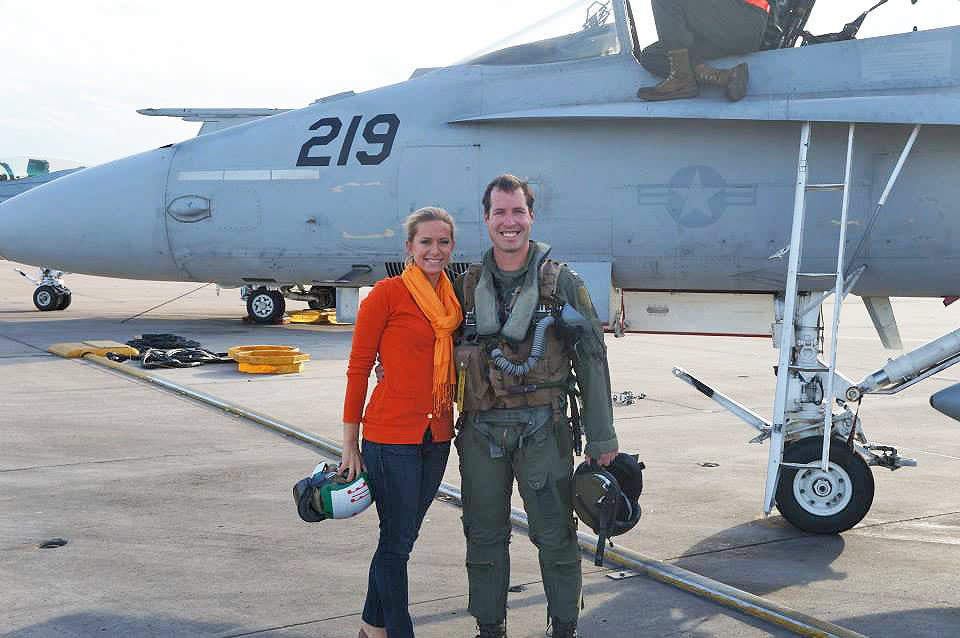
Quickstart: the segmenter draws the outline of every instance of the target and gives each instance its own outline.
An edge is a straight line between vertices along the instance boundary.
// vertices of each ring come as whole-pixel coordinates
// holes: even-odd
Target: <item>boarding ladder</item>
[[[810,146],[812,122],[804,122],[801,131],[793,216],[783,313],[779,338],[779,360],[773,418],[770,430],[770,444],[764,501],[764,513],[769,514],[773,508],[781,467],[816,467],[828,472],[833,421],[833,406],[840,314],[843,301],[865,269],[865,265],[851,270],[853,260],[858,256],[878,217],[910,153],[921,127],[915,125],[904,147],[882,194],[846,269],[844,264],[854,139],[856,124],[849,123],[844,176],[843,183],[819,184],[808,184],[807,154]],[[829,335],[830,341],[829,363],[816,371],[825,373],[827,381],[823,396],[825,404],[821,461],[808,464],[783,463],[788,388],[792,375],[801,369],[809,371],[809,367],[797,365],[794,359],[795,330],[798,319],[813,308],[818,307],[831,293],[836,297]],[[807,192],[838,191],[843,193],[837,248],[836,270],[831,273],[800,272]],[[804,301],[804,307],[798,309],[798,283],[801,278],[830,278],[834,280],[833,290],[821,294],[814,299]]]
[[[849,280],[845,280],[843,271],[855,129],[856,124],[849,124],[844,176],[842,183],[808,184],[807,155],[811,141],[812,123],[802,123],[785,295],[779,342],[779,359],[765,492],[764,513],[769,514],[773,507],[781,466],[800,467],[820,467],[825,471],[829,468],[830,440],[833,413],[832,409],[837,350],[837,338],[842,302],[863,269],[853,273]],[[800,464],[783,462],[788,388],[791,377],[799,368],[794,359],[795,331],[797,319],[805,312],[798,312],[798,285],[801,278],[834,279],[835,304],[830,332],[830,348],[829,363],[819,371],[826,372],[827,382],[824,391],[825,408],[822,455],[820,463]],[[842,204],[837,245],[836,271],[821,273],[800,271],[807,192],[842,191]],[[817,302],[817,306],[830,293],[826,293]]]

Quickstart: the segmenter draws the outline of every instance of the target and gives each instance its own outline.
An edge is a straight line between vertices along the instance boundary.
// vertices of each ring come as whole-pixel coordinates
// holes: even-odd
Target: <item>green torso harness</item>
[[[458,372],[458,400],[460,412],[481,411],[496,409],[551,406],[557,416],[565,413],[565,399],[571,374],[570,358],[563,336],[555,323],[562,308],[557,293],[559,276],[564,264],[547,258],[549,246],[533,243],[530,249],[536,251],[521,285],[515,289],[509,299],[501,299],[492,270],[492,257],[488,256],[484,265],[472,265],[465,274],[462,285],[464,324],[455,355]]]

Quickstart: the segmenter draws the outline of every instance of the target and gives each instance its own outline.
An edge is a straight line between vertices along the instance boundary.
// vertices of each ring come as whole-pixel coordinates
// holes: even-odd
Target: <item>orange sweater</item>
[[[430,323],[416,304],[400,277],[394,277],[378,282],[360,306],[356,320],[347,374],[347,386],[342,420],[346,423],[363,423],[363,438],[377,443],[414,444],[422,442],[426,429],[431,428],[433,441],[449,441],[453,435],[453,411],[440,415],[432,414],[432,379],[435,336]],[[378,356],[384,368],[384,379],[375,386],[365,411],[364,406],[370,373]]]

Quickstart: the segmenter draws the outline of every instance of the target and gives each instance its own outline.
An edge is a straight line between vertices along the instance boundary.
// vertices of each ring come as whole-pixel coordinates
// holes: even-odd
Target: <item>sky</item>
[[[571,4],[569,0],[485,0],[481,3],[444,0],[349,0],[278,0],[272,3],[244,0],[34,0],[0,0],[0,159],[11,156],[57,158],[93,165],[194,136],[200,124],[136,114],[137,109],[151,107],[299,108],[321,97],[348,90],[361,91],[406,80],[415,68],[451,64]],[[890,0],[868,17],[859,37],[865,37],[960,24],[960,0]],[[833,32],[877,0],[819,0],[807,27],[814,33]],[[641,42],[654,41],[655,34],[647,0],[632,0]]]

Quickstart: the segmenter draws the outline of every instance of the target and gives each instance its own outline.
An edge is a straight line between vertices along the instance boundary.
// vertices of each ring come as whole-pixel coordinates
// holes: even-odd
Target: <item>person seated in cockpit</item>
[[[641,65],[655,75],[666,78],[654,87],[642,87],[637,94],[642,100],[657,101],[696,97],[702,84],[723,87],[729,100],[738,101],[746,95],[748,83],[748,66],[742,63],[731,69],[718,69],[707,65],[707,60],[757,51],[760,47],[769,16],[769,4],[767,0],[650,0],[659,40],[642,50],[640,58]]]

